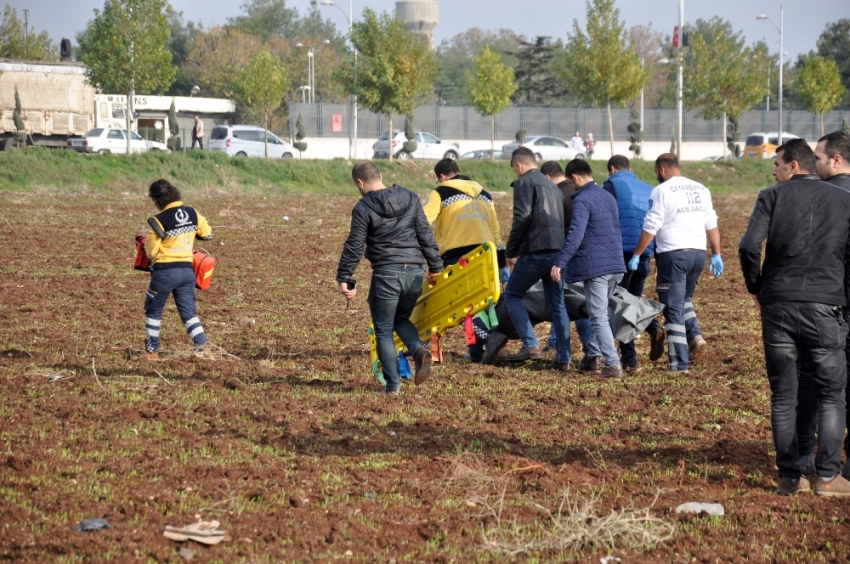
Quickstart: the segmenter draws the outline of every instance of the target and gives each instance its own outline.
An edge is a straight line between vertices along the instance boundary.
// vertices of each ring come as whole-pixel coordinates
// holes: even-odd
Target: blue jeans
[[[691,300],[700,274],[705,263],[705,251],[696,249],[681,249],[657,254],[656,262],[658,275],[656,288],[660,302],[665,306],[663,311],[668,339],[668,351],[671,370],[687,370],[689,358],[688,342],[700,335],[697,319]]]
[[[589,346],[593,339],[593,331],[589,319],[574,319],[573,323],[581,343],[582,351],[585,356],[591,356],[589,353]],[[553,349],[557,348],[557,337],[554,324],[551,324],[550,329],[550,334],[547,341],[547,346]]]
[[[763,303],[761,309],[762,327],[767,373],[771,389],[771,424],[777,457],[778,477],[798,478],[801,472],[795,465],[800,455],[812,453],[800,452],[797,431],[799,415],[798,393],[800,385],[799,368],[801,362],[806,366],[817,404],[818,451],[815,465],[819,476],[829,477],[839,473],[846,414],[845,391],[847,380],[845,345],[848,331],[846,322],[840,323],[831,305],[800,302]]]
[[[368,296],[368,302],[372,318],[376,341],[376,349],[386,384],[386,391],[394,391],[400,389],[400,376],[398,372],[398,359],[393,340],[393,331],[397,334],[411,355],[423,345],[417,330],[409,318],[422,291],[424,275],[424,265],[393,264],[376,267],[373,271],[371,285]]]
[[[639,259],[639,265],[637,270],[626,273],[620,283],[620,286],[626,289],[631,295],[642,297],[645,281],[650,272],[650,257],[641,255]],[[634,341],[626,342],[620,341],[620,349],[623,366],[632,366],[636,367],[638,364],[637,355]],[[660,323],[654,318],[644,331],[648,334],[653,335],[658,331],[662,330]],[[632,252],[624,252],[624,263],[626,266],[633,255]]]
[[[557,339],[556,362],[571,362],[569,319],[565,308],[563,294],[563,278],[558,282],[553,281],[550,276],[551,269],[559,251],[555,250],[528,254],[522,256],[517,260],[503,294],[507,311],[525,347],[534,348],[540,347],[528,314],[522,302],[523,295],[539,280],[543,280],[544,298],[555,328]]]
[[[156,269],[151,272],[151,280],[144,304],[146,337],[145,350],[151,353],[158,351],[162,316],[168,297],[173,294],[178,312],[186,330],[195,345],[201,346],[207,343],[203,328],[196,314],[195,287],[195,275],[191,267],[191,263],[186,263],[185,267],[181,267],[162,269]]]
[[[622,276],[621,273],[601,276],[583,281],[584,285],[584,291],[589,318],[593,331],[593,337],[592,342],[589,346],[589,356],[602,356],[605,360],[605,365],[609,367],[619,365],[620,361],[609,320],[608,311],[609,300]]]

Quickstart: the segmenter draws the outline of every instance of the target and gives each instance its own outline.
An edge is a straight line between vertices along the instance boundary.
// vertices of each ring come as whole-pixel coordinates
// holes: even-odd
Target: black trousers
[[[798,443],[800,456],[808,456],[813,454],[818,420],[818,407],[813,378],[811,369],[801,361],[799,371],[798,406],[798,416],[797,425]],[[846,414],[846,420],[850,422],[850,393],[846,388],[845,392]],[[844,448],[848,462],[850,464],[850,434],[846,434],[844,441]],[[849,336],[845,346],[845,357],[847,355],[848,373],[850,373],[850,338]]]
[[[801,472],[795,465],[800,455],[797,430],[798,418],[798,394],[800,378],[799,366],[807,366],[818,408],[818,452],[815,464],[818,475],[828,477],[840,473],[841,450],[846,420],[845,390],[847,381],[847,370],[844,346],[848,335],[847,324],[833,306],[806,302],[782,302],[762,304],[761,315],[767,374],[771,389],[771,418],[779,477],[799,478]]]

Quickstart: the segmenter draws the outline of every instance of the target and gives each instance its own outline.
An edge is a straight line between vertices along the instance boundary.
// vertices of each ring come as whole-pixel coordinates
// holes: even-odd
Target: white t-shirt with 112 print
[[[674,176],[653,189],[649,201],[649,209],[645,218],[643,230],[655,236],[656,251],[660,253],[683,249],[707,250],[706,231],[717,227],[717,215],[713,208],[710,191],[702,184],[681,176]]]

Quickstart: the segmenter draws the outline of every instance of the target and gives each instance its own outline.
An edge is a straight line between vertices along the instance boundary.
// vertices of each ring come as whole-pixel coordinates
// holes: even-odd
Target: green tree
[[[22,105],[17,85],[15,85],[14,94],[15,108],[13,112],[13,120],[16,130],[15,138],[16,138],[18,144],[24,143],[26,140],[26,133],[25,124],[22,118]]]
[[[250,35],[258,36],[264,41],[274,36],[292,38],[297,35],[298,10],[294,8],[286,8],[286,0],[244,0],[241,7],[244,14],[233,18],[228,18],[228,25]]]
[[[357,60],[350,52],[335,76],[339,83],[358,96],[358,101],[363,107],[388,116],[389,140],[392,140],[392,113],[412,115],[417,97],[431,92],[437,68],[436,60],[424,39],[408,31],[405,24],[393,15],[384,12],[380,15],[366,7],[361,20],[352,25],[351,43],[359,53]],[[392,151],[388,152],[392,161]]]
[[[483,49],[473,58],[473,66],[468,78],[469,103],[476,107],[480,115],[491,117],[491,161],[494,157],[495,143],[495,115],[509,106],[513,95],[517,88],[514,82],[514,70],[504,64],[498,54],[491,51],[489,45],[485,45]]]
[[[612,156],[614,153],[614,140],[611,104],[623,105],[629,100],[636,97],[649,80],[649,71],[642,65],[639,57],[630,44],[625,25],[619,18],[620,13],[613,0],[587,0],[587,33],[583,32],[576,19],[573,24],[573,31],[568,40],[564,76],[574,92],[579,95],[584,103],[607,107],[608,133]]]
[[[817,40],[817,53],[822,57],[832,60],[837,64],[845,91],[843,104],[850,105],[850,18],[842,18],[833,23],[828,24]]]
[[[809,56],[805,60],[797,75],[796,90],[808,111],[819,115],[821,136],[825,135],[823,114],[837,105],[844,93],[845,89],[841,82],[841,78],[838,66],[835,61],[818,56]]]
[[[767,80],[767,67],[771,62],[766,44],[762,43],[747,48],[741,32],[735,32],[729,22],[718,17],[707,20],[697,20],[690,32],[690,46],[684,61],[684,77],[683,104],[705,119],[724,119],[723,132],[727,131],[727,118],[737,122],[742,113],[763,99]],[[724,134],[723,153],[725,157],[727,145]]]
[[[493,52],[500,54],[503,63],[515,68],[517,64],[515,53],[520,47],[525,38],[510,30],[501,29],[496,32],[483,30],[479,28],[471,28],[447,40],[443,40],[436,50],[436,57],[439,67],[439,71],[435,80],[435,95],[447,105],[458,106],[468,103],[468,79],[473,57],[488,44]]]
[[[262,51],[252,57],[247,66],[236,75],[235,88],[240,102],[249,108],[261,110],[264,118],[264,129],[268,130],[270,116],[281,104],[283,97],[290,88],[288,76],[285,68],[279,59],[266,51]],[[266,158],[268,158],[268,143],[267,134],[264,132],[264,145]]]
[[[19,18],[16,9],[7,3],[4,8],[2,24],[0,22],[0,58],[54,61],[58,60],[58,47],[50,38],[47,32],[36,33],[33,27],[26,31],[24,22]]]
[[[170,35],[167,46],[172,56],[172,62],[177,68],[174,82],[165,94],[175,96],[189,96],[194,85],[192,78],[186,71],[186,62],[193,45],[195,37],[202,29],[200,25],[193,22],[184,23],[182,12],[175,11],[172,7],[167,6],[167,18],[170,31]]]
[[[561,78],[562,70],[560,62],[564,53],[564,47],[560,40],[553,43],[549,37],[537,37],[530,41],[521,40],[519,49],[514,53],[517,62],[514,68],[517,87],[513,97],[514,103],[528,105],[550,105],[554,103],[563,103],[569,91]]]
[[[98,87],[102,92],[128,94],[133,90],[138,94],[151,94],[164,92],[171,86],[176,72],[171,53],[166,46],[171,35],[166,12],[167,0],[106,0],[102,11],[94,9],[95,18],[89,22],[87,31],[78,35],[83,61],[86,65],[89,82]]]
[[[197,34],[188,55],[184,68],[194,83],[202,85],[207,96],[233,98],[236,94],[234,87],[234,78],[240,70],[247,65],[251,57],[260,52],[262,45],[260,39],[235,29],[215,27],[204,33]]]
[[[413,115],[409,115],[405,117],[404,131],[406,140],[403,146],[404,151],[409,155],[415,152],[418,147],[418,144],[415,139],[415,131],[413,125]]]
[[[306,130],[303,124],[302,116],[299,112],[296,122],[296,127],[295,142],[293,145],[299,152],[299,159],[302,153],[307,150],[307,144],[304,140],[306,137]]]
[[[169,138],[167,144],[171,151],[176,152],[180,150],[182,145],[181,139],[179,136],[180,131],[176,111],[175,103],[173,99],[169,109],[167,124],[168,122]]]

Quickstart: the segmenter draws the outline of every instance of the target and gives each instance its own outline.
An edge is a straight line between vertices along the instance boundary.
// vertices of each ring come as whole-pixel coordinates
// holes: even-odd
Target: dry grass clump
[[[651,510],[657,500],[658,494],[647,508],[628,507],[603,513],[599,507],[602,497],[602,490],[581,494],[564,490],[556,507],[550,507],[533,499],[526,493],[513,493],[517,489],[511,487],[511,479],[516,475],[543,467],[538,464],[512,470],[495,475],[486,469],[481,457],[471,454],[461,454],[450,459],[448,486],[465,494],[465,505],[470,508],[481,508],[477,516],[481,521],[483,546],[495,554],[516,555],[529,552],[578,551],[598,549],[648,549],[673,538],[674,524],[652,515]]]
[[[201,347],[197,347],[190,345],[182,346],[172,349],[160,349],[158,352],[158,360],[166,362],[168,361],[195,358],[201,360],[217,361],[222,360],[240,360],[239,357],[229,353],[221,346],[213,344],[208,344]],[[131,348],[129,351],[131,358],[144,353],[145,351]]]

